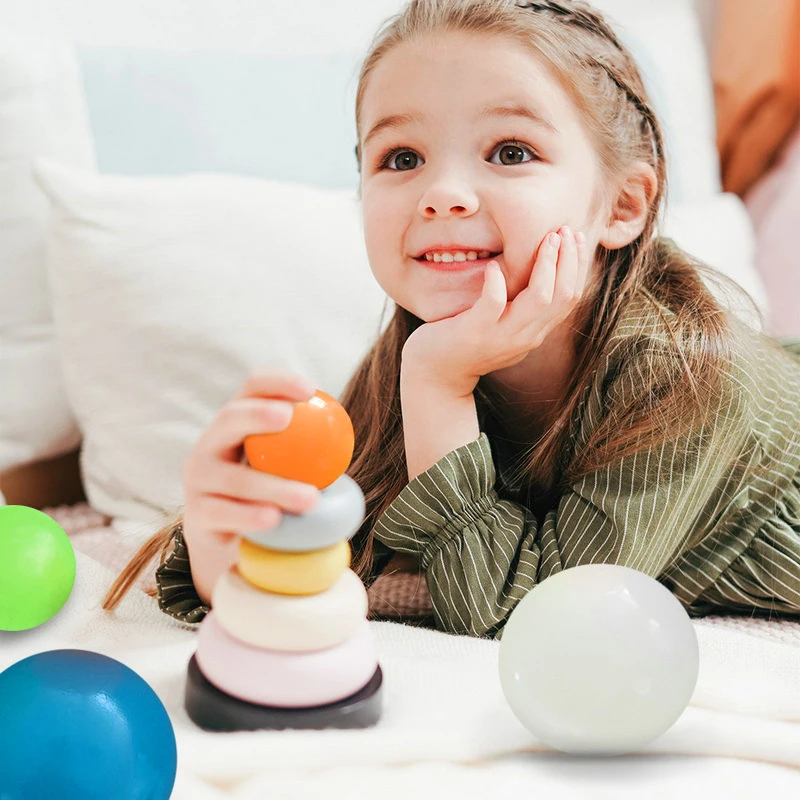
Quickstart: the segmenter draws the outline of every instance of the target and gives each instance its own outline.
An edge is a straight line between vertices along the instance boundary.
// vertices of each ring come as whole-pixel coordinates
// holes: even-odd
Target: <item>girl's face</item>
[[[385,292],[399,305],[427,322],[452,316],[471,307],[480,295],[487,258],[472,263],[470,253],[489,252],[499,263],[506,280],[509,302],[527,285],[539,245],[547,234],[565,225],[584,232],[592,253],[602,233],[597,204],[600,164],[571,100],[545,67],[521,45],[504,37],[485,38],[468,34],[449,34],[396,46],[377,65],[368,79],[361,111],[361,190],[365,242],[373,273]],[[448,252],[457,262],[430,263],[424,254]],[[455,271],[443,271],[441,267],[462,267]]]

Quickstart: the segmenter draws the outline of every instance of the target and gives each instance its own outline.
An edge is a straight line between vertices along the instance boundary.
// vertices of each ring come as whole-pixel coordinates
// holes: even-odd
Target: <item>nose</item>
[[[421,216],[429,218],[456,216],[468,217],[478,210],[479,204],[476,192],[463,180],[451,172],[439,174],[428,184],[419,201],[418,210]]]

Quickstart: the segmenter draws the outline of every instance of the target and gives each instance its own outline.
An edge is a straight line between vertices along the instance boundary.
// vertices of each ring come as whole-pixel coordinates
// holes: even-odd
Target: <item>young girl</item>
[[[396,307],[392,321],[352,377],[341,399],[356,428],[355,452],[348,473],[363,489],[368,513],[353,541],[355,570],[369,583],[396,552],[415,557],[424,571],[439,628],[464,635],[497,636],[520,598],[551,574],[585,563],[615,563],[639,570],[666,584],[693,616],[722,609],[800,614],[800,340],[779,344],[724,310],[700,277],[706,269],[656,233],[666,174],[662,133],[633,60],[602,16],[582,2],[513,2],[509,0],[414,0],[377,35],[360,73],[356,109],[364,232],[371,269]],[[111,588],[103,607],[112,609],[145,565],[162,553],[156,574],[160,607],[183,622],[198,622],[208,612],[216,579],[235,562],[241,532],[278,525],[281,511],[303,513],[319,500],[319,491],[257,472],[240,463],[243,438],[252,433],[283,428],[291,416],[291,402],[314,394],[299,375],[255,374],[211,424],[186,461],[184,513],[148,541]]]

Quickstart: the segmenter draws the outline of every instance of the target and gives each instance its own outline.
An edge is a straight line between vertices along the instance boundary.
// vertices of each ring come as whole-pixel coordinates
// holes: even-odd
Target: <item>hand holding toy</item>
[[[241,463],[244,439],[251,434],[284,431],[292,422],[294,411],[293,403],[307,400],[314,395],[314,389],[300,376],[286,372],[268,371],[251,374],[236,397],[222,408],[191,451],[184,468],[185,511],[184,516],[184,536],[191,552],[193,547],[226,547],[232,554],[240,533],[246,530],[270,528],[278,526],[283,511],[302,513],[311,509],[319,500],[319,490],[307,483],[257,471]]]

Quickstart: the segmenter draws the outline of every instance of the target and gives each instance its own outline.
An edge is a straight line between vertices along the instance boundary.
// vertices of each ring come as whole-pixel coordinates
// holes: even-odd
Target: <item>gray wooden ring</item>
[[[277,527],[270,529],[244,532],[243,537],[260,546],[275,550],[293,552],[307,552],[326,548],[350,539],[358,530],[365,516],[365,502],[363,494],[357,483],[346,474],[342,474],[336,481],[321,491],[321,498],[315,507],[300,515],[284,512],[281,521]]]

